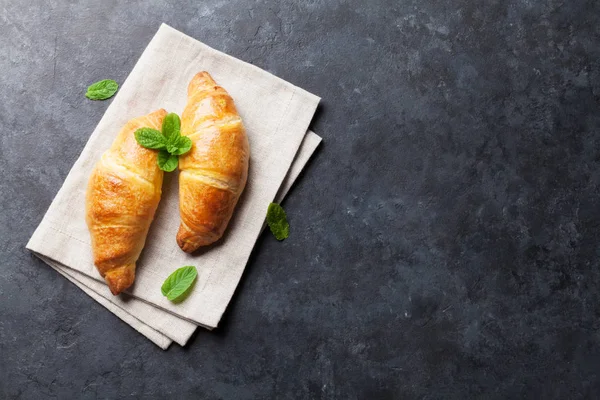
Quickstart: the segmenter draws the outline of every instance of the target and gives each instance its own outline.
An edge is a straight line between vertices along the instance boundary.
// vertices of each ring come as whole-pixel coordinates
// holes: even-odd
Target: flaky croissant
[[[115,296],[132,285],[135,278],[136,263],[143,248],[149,228],[160,200],[163,175],[157,164],[157,151],[144,148],[137,143],[134,133],[138,128],[148,127],[160,130],[166,111],[161,109],[148,115],[130,120],[122,129],[114,141],[110,149],[104,153],[92,172],[86,194],[86,221],[91,235],[94,263]]]
[[[245,130],[232,98],[222,87],[218,86],[207,72],[200,72],[193,78],[188,87],[188,101],[182,115],[181,134],[190,138],[193,144],[191,151],[180,157],[179,194],[181,222],[177,237],[178,245],[186,252],[191,253],[201,246],[208,245],[220,239],[226,228],[247,181],[249,158],[249,145]]]

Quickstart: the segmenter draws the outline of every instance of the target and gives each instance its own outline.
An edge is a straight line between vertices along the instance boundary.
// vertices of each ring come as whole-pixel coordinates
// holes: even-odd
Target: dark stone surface
[[[0,0],[0,163],[2,167],[0,227],[0,398],[138,398],[277,399],[496,398],[596,398],[600,396],[600,211],[600,3],[593,0],[549,1],[502,0],[309,1],[291,5],[278,2],[212,1],[18,1]],[[83,96],[87,84],[109,76],[122,83],[162,21],[218,49],[259,66],[324,98],[313,126],[325,142],[285,202],[292,228],[291,238],[281,243],[263,233],[221,327],[213,333],[202,331],[183,349],[175,345],[165,353],[23,249],[109,102],[88,102]]]

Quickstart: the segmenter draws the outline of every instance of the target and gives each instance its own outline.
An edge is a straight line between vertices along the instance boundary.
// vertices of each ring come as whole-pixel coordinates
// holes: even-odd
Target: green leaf
[[[289,236],[289,225],[287,219],[286,214],[283,208],[278,204],[274,203],[270,203],[268,207],[267,216],[267,222],[270,229],[276,239],[281,241]]]
[[[178,115],[174,113],[170,113],[163,119],[162,129],[162,133],[165,137],[167,139],[167,143],[174,143],[180,135],[180,127],[181,123],[180,119]]]
[[[177,155],[176,152],[178,149],[178,147],[173,143],[167,143],[166,151],[170,153],[170,154]]]
[[[158,158],[157,162],[160,169],[166,172],[171,172],[177,168],[178,164],[178,156],[170,154],[164,149],[159,151]]]
[[[165,281],[161,287],[161,293],[171,301],[176,301],[184,295],[192,285],[197,276],[197,269],[193,266],[184,266],[174,271]]]
[[[166,147],[166,140],[162,133],[157,130],[150,128],[140,128],[135,131],[135,137],[137,142],[142,146],[146,148],[153,149],[162,149]]]
[[[118,85],[116,81],[108,79],[106,79],[97,82],[89,86],[86,93],[86,98],[93,100],[103,100],[107,99],[111,97],[116,93],[118,89]]]
[[[173,146],[173,150],[170,150],[168,146],[167,150],[172,154],[178,155],[182,155],[186,153],[190,150],[192,146],[192,142],[190,138],[185,136],[179,136],[179,137]]]

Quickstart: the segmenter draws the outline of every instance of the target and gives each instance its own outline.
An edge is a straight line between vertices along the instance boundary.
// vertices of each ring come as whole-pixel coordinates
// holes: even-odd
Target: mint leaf
[[[169,152],[163,149],[159,151],[157,162],[160,169],[166,172],[171,172],[177,168],[178,164],[178,156],[176,155],[169,154]]]
[[[174,143],[170,143],[170,141],[167,145],[166,150],[171,154],[177,155],[176,154],[176,152],[178,149],[177,145]]]
[[[174,143],[180,135],[180,127],[181,123],[180,119],[178,115],[174,113],[170,113],[163,119],[162,129],[162,133],[165,137],[167,139],[167,143]]]
[[[145,127],[135,131],[135,138],[140,145],[146,148],[160,150],[158,156],[157,163],[160,169],[167,172],[170,172],[176,169],[178,165],[178,155],[184,154],[191,149],[192,143],[190,138],[180,136],[180,128],[181,122],[179,116],[173,113],[169,113],[164,119],[162,125],[162,133],[155,129]]]
[[[161,287],[161,293],[171,301],[176,301],[182,297],[191,287],[197,276],[197,269],[193,266],[184,266],[174,271],[165,281]]]
[[[277,240],[283,240],[289,236],[289,225],[287,219],[286,214],[283,208],[278,204],[274,203],[270,203],[268,207],[267,216],[267,223],[271,231]]]
[[[173,146],[173,150],[169,150],[169,147],[168,149],[171,154],[178,155],[182,155],[186,153],[190,150],[192,146],[192,142],[190,138],[186,136],[179,136],[179,137],[176,141]]]
[[[113,80],[106,79],[97,82],[89,86],[86,93],[86,98],[93,100],[104,100],[109,98],[113,96],[117,92],[118,88],[117,82]]]
[[[157,130],[150,128],[141,128],[135,131],[135,137],[137,142],[142,146],[146,148],[153,149],[162,149],[166,147],[166,140],[162,133]]]

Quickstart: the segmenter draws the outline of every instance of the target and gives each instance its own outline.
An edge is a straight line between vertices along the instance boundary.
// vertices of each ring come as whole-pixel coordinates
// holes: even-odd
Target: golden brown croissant
[[[190,138],[193,144],[192,149],[179,159],[179,186],[181,225],[177,234],[177,241],[182,250],[191,253],[201,246],[208,245],[218,240],[223,235],[247,180],[249,157],[249,146],[244,127],[230,95],[212,79],[208,72],[200,72],[193,78],[188,87],[188,101],[182,115],[181,134]]]
[[[138,128],[147,127],[160,130],[166,111],[161,109],[146,116],[133,119],[126,124],[115,139],[110,149],[103,154],[100,161],[96,164],[89,181],[86,197],[86,219],[91,236],[94,264],[107,283],[112,293],[116,295],[131,286],[134,280],[136,263],[143,248],[149,228],[160,200],[163,175],[157,164],[157,151],[144,148],[137,143],[134,133]]]

